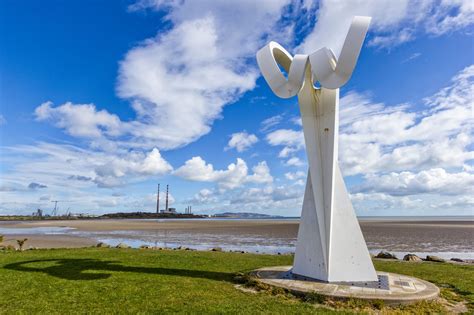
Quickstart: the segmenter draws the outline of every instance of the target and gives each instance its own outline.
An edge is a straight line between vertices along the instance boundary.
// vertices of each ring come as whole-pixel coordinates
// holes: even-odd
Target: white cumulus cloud
[[[307,177],[306,176],[306,173],[302,171],[299,171],[295,172],[289,172],[285,173],[285,177],[290,180],[296,180]]]
[[[284,163],[288,166],[302,166],[303,164],[303,162],[297,157],[293,157],[289,159]]]
[[[256,135],[252,134],[250,134],[244,131],[244,132],[235,133],[231,135],[231,138],[228,143],[227,149],[234,148],[239,152],[242,152],[248,149],[256,143],[258,142],[258,139]]]
[[[264,37],[278,29],[278,20],[287,1],[240,1],[236,3],[224,1],[140,1],[131,6],[132,11],[146,9],[167,10],[167,18],[173,25],[170,31],[158,34],[129,51],[121,63],[117,91],[120,96],[131,100],[139,118],[133,125],[134,135],[145,143],[156,141],[162,149],[171,149],[185,145],[208,133],[214,120],[220,117],[222,109],[225,105],[235,101],[246,92],[254,88],[259,73],[253,64],[248,62],[249,57],[253,59],[255,52],[264,42]]]
[[[437,36],[456,30],[461,30],[474,23],[474,3],[470,0],[441,1],[437,0],[379,0],[375,1],[355,0],[348,1],[334,0],[322,0],[317,13],[317,23],[298,49],[306,53],[311,53],[320,48],[325,47],[331,48],[338,57],[344,40],[353,17],[357,15],[361,16],[371,16],[370,36],[368,40],[369,45],[381,47],[392,47],[413,40],[421,33]]]
[[[441,168],[435,168],[414,173],[407,171],[397,173],[393,172],[383,175],[370,175],[366,180],[362,186],[358,188],[358,191],[365,192],[377,192],[384,193],[396,196],[412,195],[428,193],[446,195],[460,195],[474,192],[474,174],[465,172],[449,173],[445,170]]]
[[[247,163],[239,157],[236,162],[228,165],[227,169],[223,170],[215,170],[212,164],[209,164],[199,156],[196,156],[189,160],[174,172],[175,175],[188,180],[206,182],[216,182],[221,189],[234,189],[241,186],[246,183],[269,183],[273,181],[270,171],[265,161],[261,162],[252,168],[253,174],[249,175]]]
[[[341,99],[341,108],[339,157],[344,174],[349,175],[394,171],[415,170],[443,167],[443,168],[462,167],[470,160],[474,159],[474,152],[470,149],[472,130],[472,103],[471,98],[474,79],[474,66],[469,66],[453,77],[452,84],[424,100],[425,106],[424,110],[418,111],[410,111],[410,107],[406,104],[395,106],[388,106],[378,103],[372,103],[369,97],[353,92],[348,94]]]
[[[170,172],[173,168],[161,155],[157,147],[148,152],[134,151],[118,151],[113,154],[61,144],[39,143],[35,145],[23,145],[5,149],[3,161],[10,163],[14,161],[14,173],[1,175],[4,181],[18,185],[28,181],[37,180],[47,184],[49,188],[54,188],[60,190],[66,187],[72,190],[87,187],[96,184],[101,187],[111,187],[118,186],[152,176],[161,176]]]
[[[280,152],[278,156],[283,158],[287,157],[292,153],[298,151],[304,147],[304,137],[302,131],[298,131],[290,129],[278,129],[267,134],[266,137],[267,142],[272,146],[284,146]]]
[[[48,120],[53,122],[57,127],[62,128],[69,134],[77,137],[96,138],[100,137],[104,134],[110,136],[118,136],[123,133],[122,124],[118,116],[109,113],[105,110],[97,110],[94,104],[75,104],[68,102],[56,107],[52,107],[53,103],[48,101],[42,104],[35,109],[35,115],[37,120],[41,121]]]

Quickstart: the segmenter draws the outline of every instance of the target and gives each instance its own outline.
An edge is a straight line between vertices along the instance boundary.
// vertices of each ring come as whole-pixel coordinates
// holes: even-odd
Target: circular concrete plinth
[[[253,271],[252,275],[256,277],[260,282],[270,285],[284,288],[298,294],[302,294],[312,292],[335,298],[354,298],[370,300],[382,300],[389,304],[406,304],[424,300],[435,299],[439,294],[439,289],[432,283],[412,277],[384,272],[377,272],[379,280],[378,282],[358,283],[328,283],[315,280],[304,279],[291,273],[291,266],[276,266],[263,268]]]

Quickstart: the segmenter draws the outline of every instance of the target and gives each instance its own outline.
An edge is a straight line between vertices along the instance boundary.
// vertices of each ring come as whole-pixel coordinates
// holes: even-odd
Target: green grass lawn
[[[50,314],[79,313],[163,313],[167,312],[196,313],[291,314],[349,312],[351,304],[347,303],[335,311],[288,295],[275,295],[270,292],[246,293],[235,288],[235,274],[266,266],[292,264],[292,256],[262,255],[216,252],[90,248],[78,249],[11,251],[0,251],[0,313],[46,313]],[[407,274],[431,281],[445,288],[445,295],[452,294],[454,300],[461,299],[474,303],[474,267],[448,264],[391,262],[377,261],[376,266],[378,270]]]

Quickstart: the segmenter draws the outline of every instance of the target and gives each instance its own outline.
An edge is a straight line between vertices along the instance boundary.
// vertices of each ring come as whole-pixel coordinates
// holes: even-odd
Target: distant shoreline
[[[60,216],[54,217],[48,216],[40,218],[35,216],[7,215],[0,215],[0,223],[3,221],[78,221],[82,220],[86,221],[93,220],[129,220],[133,219],[140,220],[155,220],[159,219],[178,220],[193,220],[197,219],[208,220],[299,220],[301,217],[268,216],[256,217],[221,216],[212,216],[197,214],[164,214],[146,213],[142,216],[124,213],[121,216],[116,214],[111,215],[109,214],[98,216],[84,216],[80,217],[72,216]],[[360,222],[433,222],[448,221],[446,222],[459,221],[472,222],[474,225],[474,216],[356,216]]]

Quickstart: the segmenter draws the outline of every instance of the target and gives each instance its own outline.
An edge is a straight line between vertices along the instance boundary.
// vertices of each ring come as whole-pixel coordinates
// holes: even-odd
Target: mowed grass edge
[[[335,310],[285,294],[274,294],[270,292],[248,293],[235,288],[235,275],[266,266],[291,265],[293,257],[289,255],[267,255],[196,251],[85,248],[79,249],[31,250],[22,252],[0,251],[0,314],[22,313],[26,314],[39,313],[59,314],[72,313],[94,313],[98,314],[123,313],[203,313],[278,314],[336,313],[349,313],[354,304],[348,303],[341,305]],[[444,288],[446,294],[454,294],[452,299],[463,299],[474,305],[474,267],[448,264],[375,261],[376,267],[380,270],[410,275],[430,281]]]

